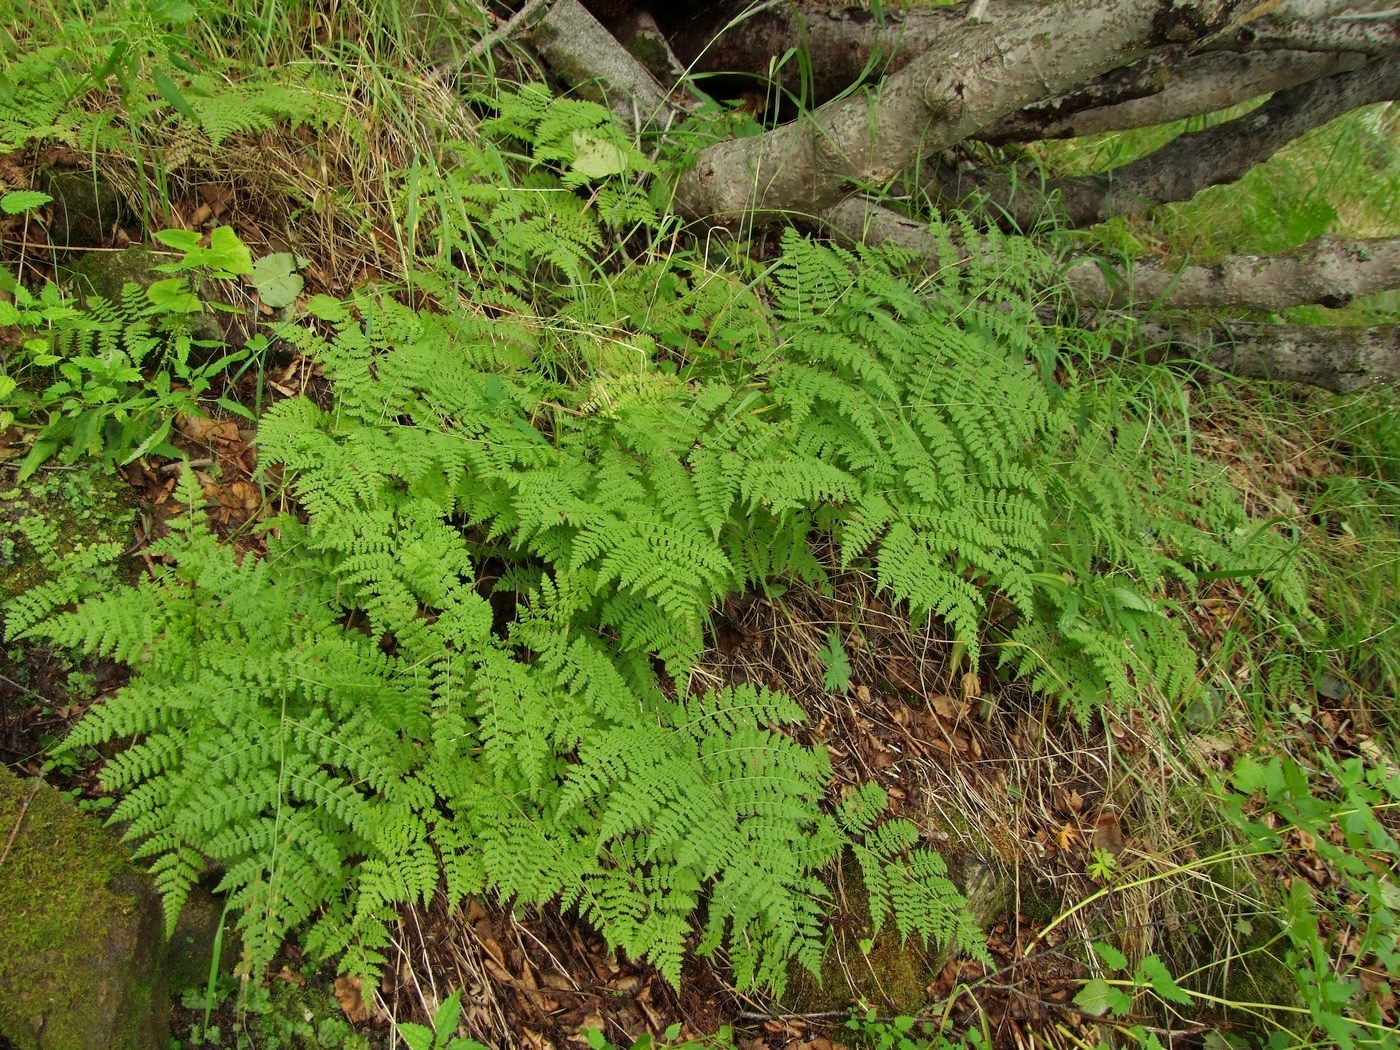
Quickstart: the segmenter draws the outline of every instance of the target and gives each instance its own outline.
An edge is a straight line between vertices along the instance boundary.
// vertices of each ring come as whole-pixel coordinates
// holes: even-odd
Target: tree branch
[[[1217,59],[1171,55],[1171,64],[1151,58],[1073,88],[1069,94],[1031,107],[1024,115],[1010,117],[974,137],[994,144],[1144,126],[1225,108],[1242,101],[1364,64],[1364,59],[1400,54],[1400,16],[1393,11],[1359,21],[1267,16],[1228,30],[1201,46],[1220,55]],[[962,10],[920,8],[884,11],[877,16],[867,9],[772,5],[750,15],[745,0],[707,5],[703,13],[676,28],[671,38],[678,55],[698,74],[746,75],[773,84],[810,107],[827,102],[853,86],[898,71],[920,53],[941,49],[965,17]],[[1086,112],[1139,99],[1160,97],[1161,102],[1090,117]],[[1022,7],[1004,0],[989,15],[991,22],[1015,16]],[[775,63],[775,56],[804,53],[808,61]],[[1210,81],[1209,87],[1193,88],[1198,78]]]
[[[1204,50],[1247,51],[1292,50],[1315,52],[1342,52],[1360,54],[1373,58],[1392,56],[1400,49],[1400,15],[1392,11],[1381,17],[1356,20],[1333,18],[1318,20],[1299,20],[1273,15],[1253,21],[1226,32],[1205,46]]]
[[[1191,360],[1238,377],[1300,382],[1343,393],[1400,380],[1400,325],[1370,327],[1308,326],[1234,322],[1215,329],[1174,329],[1166,324],[1143,322],[1136,326],[1136,341],[1147,346],[1146,359],[1153,363],[1169,360]],[[1267,309],[1325,299],[1329,293],[1316,294],[1331,272],[1336,286],[1356,295],[1392,286],[1400,261],[1400,240],[1352,243],[1323,238],[1289,259],[1262,260],[1262,281],[1281,290]],[[927,225],[867,201],[851,198],[826,213],[825,222],[847,243],[893,245],[921,255],[934,267],[948,264]],[[1201,306],[1251,304],[1220,301],[1190,303]],[[1364,276],[1350,279],[1343,271],[1360,266]],[[1237,288],[1246,275],[1237,272],[1231,282]],[[1389,273],[1391,279],[1381,280],[1379,273]],[[1363,257],[1349,262],[1351,254]]]
[[[1360,54],[1277,51],[1253,53],[1207,53],[1185,57],[1167,66],[1151,58],[1127,70],[1117,70],[1068,95],[1029,106],[976,133],[975,139],[994,144],[1082,136],[1154,125],[1219,111],[1249,100],[1337,73],[1358,69],[1367,63]]]
[[[695,169],[681,178],[677,202],[692,215],[731,217],[749,212],[802,211],[816,215],[836,205],[855,184],[883,183],[930,154],[959,141],[1006,114],[1170,44],[1202,39],[1225,26],[1240,0],[1081,0],[987,24],[962,22],[938,51],[921,54],[885,81],[874,102],[862,97],[826,104],[808,117],[760,136],[721,143],[702,151]]]
[[[671,125],[678,112],[652,76],[577,0],[556,0],[548,12],[533,28],[531,40],[539,54],[559,76],[585,96],[608,105],[624,127],[637,131]]]
[[[1170,360],[1190,360],[1237,377],[1306,383],[1338,393],[1347,393],[1400,381],[1400,325],[1356,327],[1235,323],[1226,328],[1185,331],[1155,324],[1138,325],[1138,340],[1150,345],[1145,358],[1152,363]]]
[[[865,79],[898,71],[919,54],[940,48],[964,20],[963,12],[946,9],[884,9],[878,16],[867,8],[847,7],[813,8],[787,4],[773,5],[746,16],[747,0],[708,4],[702,14],[677,27],[669,36],[673,49],[695,74],[741,74],[774,79],[785,91],[805,95],[808,105],[822,104]],[[774,57],[804,51],[810,59],[800,67],[796,61],[774,71]]]
[[[1400,287],[1400,238],[1357,241],[1325,236],[1289,254],[1269,257],[1233,256],[1211,267],[1188,266],[1171,272],[1143,264],[1124,274],[1106,273],[1094,260],[1082,260],[1065,272],[1065,279],[1079,300],[1102,307],[1126,307],[1153,304],[1168,308],[1247,309],[1273,313],[1297,305],[1316,304],[1337,308],[1357,297]]]
[[[1048,201],[1054,198],[1063,217],[1076,226],[1092,225],[1118,215],[1131,214],[1171,201],[1185,200],[1207,186],[1233,182],[1298,136],[1360,106],[1400,97],[1400,63],[1383,61],[1280,92],[1254,111],[1204,131],[1182,135],[1155,153],[1099,176],[1052,180],[1034,188],[1034,180],[999,177],[965,188],[957,181],[945,179],[937,194],[956,204],[973,192],[1022,228],[1030,227],[1048,211]]]

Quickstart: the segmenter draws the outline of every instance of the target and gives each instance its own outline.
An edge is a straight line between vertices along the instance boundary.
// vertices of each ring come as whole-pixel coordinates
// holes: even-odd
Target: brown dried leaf
[[[1116,856],[1122,851],[1125,845],[1125,836],[1120,817],[1115,808],[1107,807],[1099,814],[1092,837],[1092,847],[1097,850],[1104,850]]]
[[[362,997],[360,978],[346,975],[336,977],[333,985],[335,997],[347,1019],[352,1023],[357,1024],[368,1020],[369,1014]]]

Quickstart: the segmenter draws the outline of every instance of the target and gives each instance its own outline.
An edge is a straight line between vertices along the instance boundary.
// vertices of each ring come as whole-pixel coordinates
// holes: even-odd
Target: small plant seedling
[[[851,670],[849,659],[841,642],[838,631],[834,628],[829,632],[825,646],[817,653],[825,668],[824,686],[827,691],[840,693],[846,691],[850,684]]]
[[[461,991],[453,993],[440,1005],[433,1019],[433,1028],[411,1023],[397,1024],[397,1031],[411,1050],[487,1050],[480,1042],[455,1035],[461,1011]]]

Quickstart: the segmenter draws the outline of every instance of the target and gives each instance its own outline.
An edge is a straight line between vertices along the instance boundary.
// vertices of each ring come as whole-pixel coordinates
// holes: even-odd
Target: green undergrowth
[[[422,263],[411,276],[417,308],[386,286],[341,301],[320,295],[274,337],[313,359],[331,384],[326,399],[287,398],[261,418],[257,445],[302,510],[264,523],[265,551],[240,555],[208,531],[191,470],[175,493],[188,510],[152,549],[153,578],[64,608],[79,593],[34,593],[9,607],[7,630],[129,662],[133,682],[78,726],[71,747],[123,740],[104,772],[138,853],[151,863],[172,919],[210,856],[240,917],[245,975],[259,975],[293,930],[313,954],[369,976],[380,970],[396,905],[490,890],[510,899],[574,907],[614,944],[678,981],[685,952],[722,953],[740,986],[782,988],[790,958],[816,972],[826,938],[824,869],[846,850],[860,866],[874,926],[983,952],[941,861],[873,786],[830,801],[827,750],[797,745],[787,729],[806,716],[789,696],[750,687],[708,689],[691,680],[712,612],[729,597],[797,576],[820,588],[833,568],[866,567],[916,621],[944,621],[970,672],[1024,677],[1082,720],[1144,699],[1181,706],[1199,691],[1201,672],[1177,603],[1211,573],[1224,573],[1306,627],[1307,576],[1271,522],[1251,520],[1222,471],[1197,462],[1153,412],[1164,378],[1093,379],[1104,337],[1044,322],[1036,312],[1056,263],[1023,239],[980,233],[959,216],[936,228],[950,261],[930,279],[897,253],[841,251],[789,233],[771,266],[719,265],[676,241],[652,163],[617,133],[604,109],[530,89],[479,97],[482,137],[450,146],[434,166],[401,172],[397,201]]]
[[[229,148],[272,130],[304,169],[354,171],[350,181],[284,193],[307,223],[332,206],[381,233],[399,280],[299,303],[265,348],[312,357],[330,388],[276,405],[259,421],[258,457],[299,510],[262,523],[263,549],[241,555],[213,538],[188,468],[172,533],[150,550],[157,574],[136,586],[80,584],[111,550],[70,551],[35,522],[23,537],[59,579],[7,605],[7,632],[127,661],[132,683],[82,722],[69,746],[108,749],[107,783],[174,916],[210,857],[240,918],[244,976],[259,978],[288,935],[346,971],[379,972],[398,905],[481,892],[574,908],[617,946],[677,979],[687,951],[716,954],[742,987],[782,987],[792,958],[819,973],[832,864],[859,864],[874,925],[976,953],[981,944],[938,857],[872,786],[832,799],[827,750],[794,742],[807,715],[790,696],[749,688],[708,688],[692,673],[726,599],[860,568],[911,615],[947,630],[960,672],[1027,683],[1080,722],[1135,709],[1186,735],[1249,724],[1263,756],[1190,810],[1253,862],[1291,855],[1279,823],[1319,839],[1342,829],[1342,892],[1263,902],[1249,951],[1299,977],[1261,1026],[1282,1046],[1318,1030],[1366,1043],[1377,958],[1393,923],[1392,777],[1319,759],[1320,776],[1269,765],[1269,746],[1341,702],[1394,754],[1400,440],[1393,392],[1314,403],[1271,394],[1248,400],[1161,369],[1106,368],[1111,336],[1052,321],[1057,260],[1026,239],[979,232],[970,216],[941,217],[942,264],[926,268],[893,252],[839,250],[789,232],[764,264],[712,240],[696,246],[668,210],[668,177],[685,150],[744,117],[731,115],[679,131],[659,156],[619,134],[606,111],[532,86],[452,94],[414,62],[454,52],[480,23],[392,4],[353,7],[360,33],[324,40],[300,9],[141,2],[32,18],[10,9],[0,90],[0,151],[51,144],[137,163],[145,201],[168,204],[171,173],[220,163]],[[3,420],[32,433],[24,469],[169,455],[174,415],[208,409],[225,376],[255,355],[199,345],[188,323],[207,284],[243,276],[255,263],[226,226],[217,243],[173,245],[201,280],[78,302],[67,289],[8,280],[4,319],[25,335],[0,378]],[[1133,257],[1165,245],[1180,259],[1291,247],[1327,231],[1379,236],[1395,213],[1394,115],[1375,108],[1320,129],[1236,186],[1097,231],[1101,243]],[[1306,436],[1333,465],[1283,499],[1263,498],[1249,470],[1196,444],[1201,412]],[[1230,1013],[1226,984],[1129,960],[1103,970],[1093,1003],[1125,1034],[1140,1009]],[[1116,164],[1181,129],[1052,148],[1067,167]],[[944,1035],[912,1018],[852,1025],[862,1046],[944,1045]],[[1205,645],[1191,614],[1203,594],[1228,594],[1238,611]],[[1365,925],[1308,927],[1310,907],[1339,915],[1363,901]],[[205,265],[218,247],[242,251],[234,268]],[[1353,319],[1394,315],[1387,301],[1368,304]]]
[[[1164,251],[1172,260],[1208,264],[1235,253],[1267,254],[1287,251],[1328,233],[1353,237],[1391,237],[1397,233],[1396,215],[1400,215],[1400,120],[1391,104],[1380,104],[1353,111],[1296,139],[1235,183],[1207,188],[1187,201],[1169,204],[1141,215],[1116,218],[1089,231],[1084,237],[1133,258]],[[1049,176],[1095,174],[1132,162],[1174,138],[1248,111],[1247,105],[1218,114],[1133,131],[1037,144],[1031,151]]]

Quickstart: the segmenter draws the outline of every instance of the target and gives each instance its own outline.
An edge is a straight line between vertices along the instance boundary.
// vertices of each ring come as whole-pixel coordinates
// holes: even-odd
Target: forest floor
[[[1336,772],[1353,759],[1399,778],[1395,731],[1400,599],[1400,427],[1390,391],[1348,399],[1228,381],[1181,381],[1168,425],[1190,425],[1192,455],[1223,470],[1249,503],[1295,536],[1317,594],[1350,595],[1351,618],[1333,615],[1322,635],[1291,651],[1251,590],[1227,578],[1182,597],[1209,697],[1200,709],[1108,708],[1084,725],[1022,684],[964,672],[960,653],[939,623],[918,629],[859,572],[836,573],[825,593],[795,583],[731,599],[711,623],[710,647],[694,675],[709,686],[753,682],[793,695],[810,716],[796,736],[832,756],[832,798],[860,783],[879,782],[966,885],[986,885],[988,963],[949,958],[888,933],[863,941],[860,890],[834,871],[831,966],[823,985],[796,980],[783,1002],[738,992],[715,960],[689,958],[678,992],[654,969],[619,956],[572,914],[479,900],[403,910],[382,984],[369,996],[351,977],[312,970],[292,943],[267,980],[319,1019],[307,1027],[290,1014],[275,1023],[236,1014],[232,985],[217,994],[221,1036],[202,1036],[203,1006],[181,1015],[181,1045],[340,1046],[354,1033],[377,1045],[399,1045],[394,1023],[427,1022],[450,991],[463,990],[465,1030],[494,1044],[537,1048],[585,1045],[587,1028],[624,1047],[644,1037],[749,1048],[922,1047],[956,1036],[997,1046],[1095,1046],[1138,1027],[1164,1044],[1214,1046],[1279,1030],[1306,1007],[1285,968],[1281,934],[1250,908],[1263,899],[1280,909],[1297,882],[1321,898],[1316,939],[1328,969],[1366,986],[1378,1028],[1400,1029],[1393,978],[1346,925],[1357,876],[1321,845],[1343,846],[1354,831],[1340,802],[1294,824],[1258,796],[1244,797],[1242,815],[1278,830],[1284,846],[1241,861],[1212,805],[1242,761],[1287,756],[1312,770],[1317,799],[1351,798]],[[183,168],[147,228],[234,229],[256,257],[295,247],[307,295],[342,295],[400,265],[392,228],[346,217],[378,206],[366,179],[329,177],[349,199],[342,211],[292,216],[288,201],[316,178],[295,157],[325,144],[308,133],[239,138],[213,162]],[[9,640],[0,651],[0,761],[23,774],[44,776],[94,809],[106,805],[98,752],[55,760],[54,746],[86,710],[125,684],[125,669]],[[45,498],[71,518],[68,542],[88,542],[82,526],[116,521],[132,575],[153,567],[147,547],[167,532],[179,459],[146,455],[123,467],[43,466],[24,486],[14,483],[30,434],[14,424],[0,433],[0,529]],[[196,471],[215,529],[246,554],[259,551],[258,524],[290,504],[260,468],[253,422],[220,410],[177,419],[169,442]],[[1119,975],[1139,1005],[1110,1023],[1082,991],[1114,968],[1088,948],[1109,938],[1178,976],[1213,971],[1217,992],[1178,1012],[1152,974]],[[287,348],[216,392],[252,414],[281,398],[325,389],[318,362]],[[28,281],[55,276],[76,258],[55,228],[23,214],[0,218],[4,260]],[[36,173],[90,162],[68,147],[32,146],[2,159],[10,187],[37,185]],[[1114,231],[1170,255],[1181,219]],[[133,233],[117,223],[82,248],[95,255],[125,250]],[[1379,828],[1400,840],[1400,800],[1373,806]],[[1380,849],[1369,861],[1393,887],[1400,858]],[[253,304],[241,317],[250,329],[276,318],[274,310]],[[135,164],[113,160],[112,181],[129,186]],[[1235,216],[1242,206],[1227,200],[1211,207]],[[1397,139],[1393,113],[1382,137]],[[378,162],[400,167],[402,151]]]

